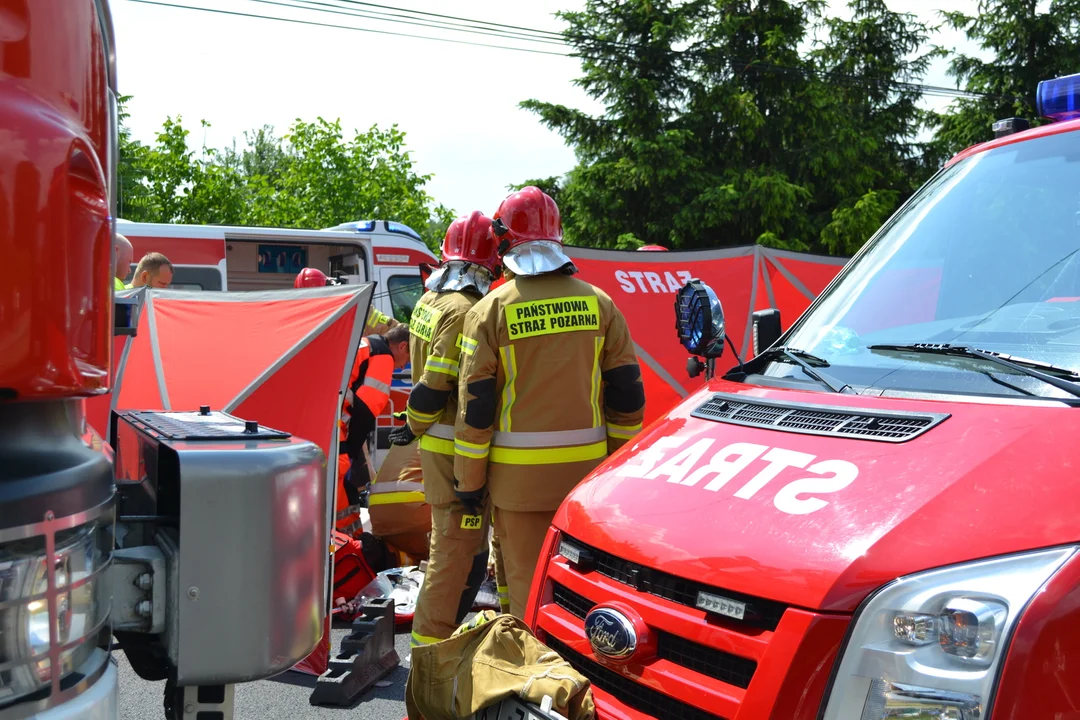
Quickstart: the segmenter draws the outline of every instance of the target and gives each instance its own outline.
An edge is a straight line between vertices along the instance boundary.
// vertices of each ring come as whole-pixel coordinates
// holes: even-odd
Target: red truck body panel
[[[5,3],[0,17],[3,51],[0,55],[0,231],[0,256],[5,257],[5,277],[0,293],[0,394],[11,399],[48,399],[106,392],[110,385],[112,261],[112,226],[109,194],[111,129],[104,33],[94,3],[65,0],[24,0]]]
[[[708,577],[727,589],[800,607],[851,613],[870,591],[903,574],[975,559],[1080,540],[1080,527],[1073,521],[1080,494],[1074,474],[1067,470],[1080,420],[1074,408],[1014,403],[969,403],[877,398],[764,388],[717,380],[639,436],[611,458],[567,498],[556,517],[555,526],[588,545],[605,548],[624,559],[685,577]],[[716,392],[766,399],[883,410],[951,414],[949,418],[922,435],[902,444],[810,435],[734,425],[690,417],[690,412]],[[858,472],[847,487],[831,492],[798,494],[797,502],[818,498],[825,506],[799,516],[777,508],[775,500],[783,488],[804,478],[828,477],[830,472],[813,472],[816,463],[836,460],[851,463]],[[718,488],[716,473],[705,474],[691,487],[694,471],[721,461],[721,450],[739,442],[764,450]],[[801,468],[766,459],[773,448],[811,456]],[[973,543],[970,537],[988,526],[997,530]],[[755,491],[753,485],[775,474]]]
[[[709,708],[721,718],[815,718],[852,613],[872,591],[905,574],[951,564],[1080,540],[1080,529],[1074,521],[1080,490],[1069,467],[1072,439],[1080,428],[1075,408],[1017,403],[963,403],[840,396],[757,387],[716,380],[645,431],[602,466],[569,496],[558,512],[532,595],[529,620],[545,639],[597,664],[580,618],[567,611],[565,596],[556,602],[554,591],[596,603],[629,605],[651,629],[757,665],[746,689],[692,671],[693,664],[646,656],[631,666],[602,665],[683,705]],[[826,437],[739,426],[691,417],[690,412],[716,392],[774,400],[951,415],[933,429],[903,444]],[[759,630],[711,618],[702,610],[642,591],[595,572],[578,573],[554,548],[559,533],[626,562],[744,596],[781,603],[783,615],[774,630]],[[813,469],[826,461],[850,462],[858,471],[847,486],[831,492],[814,491],[811,484],[835,475]],[[705,468],[724,459],[742,464],[739,457],[721,451],[740,442],[756,456],[726,480]],[[642,714],[599,689],[598,702],[603,718],[665,717],[662,713]],[[1019,682],[1050,681],[1054,672],[1026,667]],[[800,515],[783,510],[817,506],[785,505],[785,495],[799,502],[820,500],[821,507]],[[784,454],[766,459],[774,448],[808,456],[786,455],[805,467],[783,465]],[[1050,607],[1051,623],[1063,612],[1076,621],[1077,608]],[[1051,642],[1041,627],[1028,631],[1034,644]],[[697,483],[686,484],[701,469]],[[1069,587],[1080,598],[1080,585]]]

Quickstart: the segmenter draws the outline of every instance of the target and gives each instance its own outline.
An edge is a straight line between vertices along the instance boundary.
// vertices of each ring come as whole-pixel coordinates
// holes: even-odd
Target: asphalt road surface
[[[265,680],[236,686],[234,720],[302,720],[311,718],[321,720],[362,718],[366,720],[403,720],[406,715],[404,693],[409,664],[409,634],[404,633],[396,635],[396,647],[402,664],[384,679],[393,684],[384,688],[371,688],[353,708],[329,708],[312,706],[309,702],[315,678],[290,672],[278,680]],[[163,709],[164,682],[147,682],[139,678],[130,667],[122,652],[115,652],[119,665],[120,687],[120,720],[160,720],[164,718]],[[341,638],[348,633],[347,629],[333,629],[333,648],[337,648]]]

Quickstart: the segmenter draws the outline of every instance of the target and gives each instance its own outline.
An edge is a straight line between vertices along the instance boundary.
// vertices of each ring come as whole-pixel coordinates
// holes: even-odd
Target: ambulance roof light
[[[363,233],[369,233],[375,230],[375,220],[361,220],[359,221],[346,222],[326,229],[330,230],[349,231]]]
[[[1058,122],[1076,119],[1080,119],[1080,73],[1072,75],[1041,81],[1037,89],[1037,108],[1039,115]]]
[[[385,225],[388,232],[405,235],[417,241],[423,242],[421,236],[414,230],[408,226],[402,223],[390,221],[386,221]]]

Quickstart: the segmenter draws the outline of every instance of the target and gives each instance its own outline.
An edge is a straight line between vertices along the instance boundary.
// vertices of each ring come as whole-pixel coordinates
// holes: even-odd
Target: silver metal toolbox
[[[120,512],[117,525],[125,531],[121,546],[157,545],[165,556],[166,573],[164,645],[178,685],[219,685],[256,680],[284,671],[308,655],[321,637],[326,604],[328,541],[325,457],[315,444],[205,407],[198,412],[130,412],[115,416],[115,449]]]

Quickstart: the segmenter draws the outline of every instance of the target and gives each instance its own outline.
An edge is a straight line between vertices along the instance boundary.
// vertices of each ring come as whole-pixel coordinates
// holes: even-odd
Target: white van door
[[[372,301],[373,307],[403,323],[409,322],[413,308],[424,292],[422,281],[417,267],[376,266],[377,284]],[[384,415],[378,418],[372,455],[373,464],[378,468],[390,447],[388,435],[395,424],[391,417],[392,413],[403,411],[412,387],[411,367],[407,365],[404,369],[394,372],[390,404]]]

